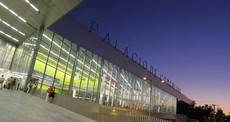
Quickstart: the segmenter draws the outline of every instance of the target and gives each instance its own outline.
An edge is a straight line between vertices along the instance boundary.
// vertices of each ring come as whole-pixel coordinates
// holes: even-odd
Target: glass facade
[[[78,45],[67,40],[47,30],[46,30],[42,37],[43,37],[39,46],[38,54],[36,58],[32,76],[39,79],[39,84],[37,89],[45,93],[49,86],[56,86],[56,94],[69,95],[75,98],[97,103],[107,106],[114,107],[118,107],[138,110],[165,113],[176,114],[176,103],[177,99],[173,96],[154,86],[150,85],[150,81],[145,81],[129,72],[105,59],[102,58]],[[17,55],[14,57],[15,62],[13,67],[14,71],[23,72],[25,73],[28,69],[28,63],[22,63],[25,62],[30,62],[33,52],[37,38],[36,39],[33,35],[25,41],[16,51]]]
[[[13,61],[11,69],[13,72],[17,72],[23,74],[25,74],[25,76],[28,72],[30,64],[31,64],[32,56],[33,55],[36,41],[37,38],[35,38],[37,35],[37,33],[34,33],[33,35],[29,37],[24,41],[22,45],[18,46],[15,52],[15,57],[14,55]]]

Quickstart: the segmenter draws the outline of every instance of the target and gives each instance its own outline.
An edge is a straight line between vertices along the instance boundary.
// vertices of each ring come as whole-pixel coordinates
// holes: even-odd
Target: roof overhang
[[[26,39],[26,37],[30,35],[39,29],[40,25],[44,24],[45,28],[51,25],[67,13],[72,9],[79,5],[83,0],[1,0],[0,3],[0,36],[7,38],[12,41],[15,42],[20,42]]]

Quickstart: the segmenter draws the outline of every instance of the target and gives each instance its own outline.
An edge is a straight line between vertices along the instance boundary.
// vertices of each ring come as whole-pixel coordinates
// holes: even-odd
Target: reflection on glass
[[[97,102],[100,104],[113,107],[119,107],[133,109],[138,110],[147,111],[151,110],[152,112],[169,113],[176,114],[176,98],[169,94],[153,86],[150,86],[150,83],[117,66],[106,60],[105,60],[89,51],[73,43],[67,40],[63,40],[60,36],[54,36],[53,40],[48,40],[47,38],[43,38],[41,43],[34,67],[34,71],[33,75],[39,77],[39,88],[43,92],[47,91],[48,86],[53,85],[56,87],[58,94],[70,95],[75,98],[86,100],[86,101]],[[53,35],[47,31],[46,31],[47,36]]]

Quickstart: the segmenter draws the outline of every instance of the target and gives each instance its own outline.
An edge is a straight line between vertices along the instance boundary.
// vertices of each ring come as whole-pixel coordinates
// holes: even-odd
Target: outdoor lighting
[[[163,80],[160,81],[163,83],[165,83],[165,81]]]
[[[116,109],[113,108],[112,112],[116,112]]]
[[[39,12],[39,9],[28,0],[25,0],[25,2],[29,4],[36,12]]]
[[[15,31],[24,36],[25,36],[25,34],[14,27],[5,21],[0,18],[0,22],[4,24]]]
[[[11,39],[12,39],[17,42],[19,41],[19,40],[4,32],[0,30],[0,33],[6,36]]]
[[[16,16],[18,18],[25,23],[27,22],[27,21],[16,13],[12,10],[6,6],[6,5],[1,2],[0,1],[0,6],[1,6],[7,10],[12,14]]]
[[[145,77],[143,77],[143,80],[147,80],[147,78]]]

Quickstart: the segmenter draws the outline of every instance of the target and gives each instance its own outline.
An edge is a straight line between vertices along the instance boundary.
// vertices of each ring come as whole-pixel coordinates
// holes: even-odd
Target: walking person
[[[1,89],[0,87],[1,90],[3,88],[3,84],[5,80],[4,75],[3,74],[0,79],[0,85]]]

